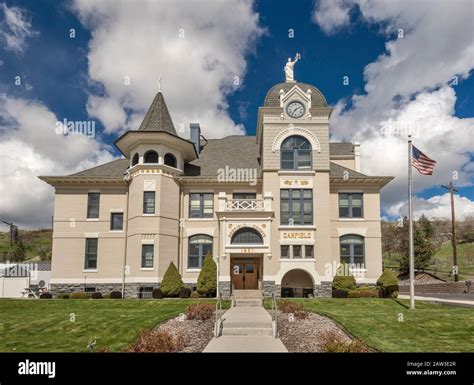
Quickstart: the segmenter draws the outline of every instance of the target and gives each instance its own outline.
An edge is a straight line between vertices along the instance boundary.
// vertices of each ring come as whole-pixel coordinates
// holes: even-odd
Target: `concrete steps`
[[[239,299],[235,299],[235,306],[238,307],[243,307],[241,306],[248,307],[258,307],[262,306],[262,301],[261,299],[253,298],[243,298],[245,299],[237,298]]]
[[[233,290],[233,295],[235,299],[262,299],[262,295],[260,290]]]

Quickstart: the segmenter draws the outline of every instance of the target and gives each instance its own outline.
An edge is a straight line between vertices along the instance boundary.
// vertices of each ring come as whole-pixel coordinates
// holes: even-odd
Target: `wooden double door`
[[[257,259],[240,259],[236,258],[231,260],[231,273],[232,281],[235,290],[257,290],[258,288],[259,264]]]

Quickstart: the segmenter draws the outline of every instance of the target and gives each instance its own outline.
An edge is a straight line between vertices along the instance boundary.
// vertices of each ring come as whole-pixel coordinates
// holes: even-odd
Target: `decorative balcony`
[[[267,193],[264,195],[264,199],[227,199],[226,193],[220,192],[218,196],[219,203],[218,210],[220,212],[244,212],[248,213],[253,212],[272,212],[272,203],[273,197],[271,193]]]

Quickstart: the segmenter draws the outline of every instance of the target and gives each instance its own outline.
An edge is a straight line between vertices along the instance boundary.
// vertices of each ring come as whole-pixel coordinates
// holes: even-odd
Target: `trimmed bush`
[[[179,293],[179,298],[189,298],[191,294],[191,289],[189,288],[182,288]]]
[[[185,314],[187,319],[205,320],[210,319],[213,314],[215,309],[215,305],[206,303],[198,303],[187,306],[185,310]]]
[[[382,297],[387,298],[397,298],[399,289],[398,283],[398,279],[394,272],[389,269],[385,269],[384,271],[377,281],[377,285],[381,291]]]
[[[52,299],[53,297],[53,295],[49,292],[43,292],[40,296],[39,298],[42,299]]]
[[[165,297],[162,291],[158,288],[154,288],[152,291],[152,298],[157,299],[161,299]]]
[[[70,296],[71,299],[89,299],[90,297],[90,295],[88,293],[84,292],[72,292]]]
[[[59,293],[56,297],[59,299],[69,299],[70,297],[70,293]]]
[[[182,279],[176,267],[173,262],[171,262],[163,277],[160,287],[160,289],[164,296],[169,297],[176,297],[184,286]]]
[[[209,252],[206,256],[201,270],[197,282],[197,289],[198,293],[204,296],[208,297],[212,297],[216,296],[217,288],[217,266],[211,254]]]
[[[122,297],[122,293],[119,291],[112,291],[109,296],[110,299],[121,299]]]
[[[351,290],[347,292],[347,298],[360,298],[361,296],[360,291],[356,290]]]
[[[332,288],[338,290],[345,290],[347,291],[356,289],[356,281],[353,275],[348,275],[350,276],[335,276],[333,279]]]
[[[181,333],[183,332],[172,333],[166,330],[157,330],[153,331],[145,330],[141,330],[139,333],[138,341],[126,349],[127,352],[152,353],[167,352],[180,352],[185,346],[187,341],[186,337]]]
[[[357,290],[361,298],[379,298],[380,296],[380,290],[376,288],[360,288]]]
[[[347,290],[343,290],[333,289],[332,292],[332,297],[335,298],[347,298],[348,296],[349,291]]]
[[[200,296],[198,292],[196,291],[192,291],[190,295],[190,298],[197,299],[195,298],[200,298]]]
[[[103,299],[103,296],[101,292],[93,292],[90,297],[92,299]]]

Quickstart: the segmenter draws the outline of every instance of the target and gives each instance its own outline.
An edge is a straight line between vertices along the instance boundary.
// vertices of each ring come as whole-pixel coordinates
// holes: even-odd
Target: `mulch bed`
[[[331,331],[338,334],[344,342],[351,342],[352,340],[335,322],[328,318],[308,311],[307,319],[290,318],[288,314],[279,312],[277,322],[279,332],[279,336],[285,346],[289,352],[322,352],[321,343],[322,345],[322,336]]]

